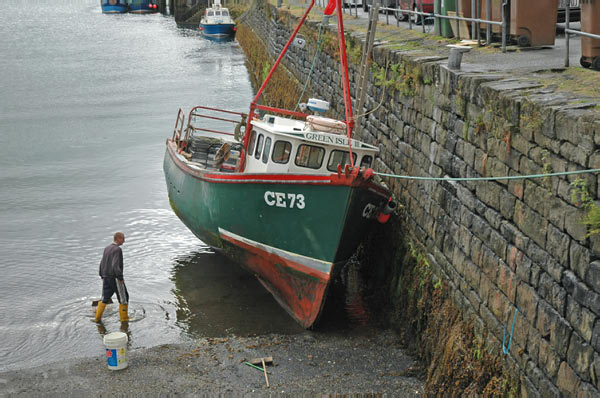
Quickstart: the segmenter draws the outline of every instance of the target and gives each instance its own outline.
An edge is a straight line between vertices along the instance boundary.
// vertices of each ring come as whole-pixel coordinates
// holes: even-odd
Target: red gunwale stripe
[[[269,260],[273,264],[273,260],[277,261],[296,271],[309,276],[317,278],[325,283],[329,282],[330,275],[321,271],[312,268],[286,258],[284,258],[276,254],[268,252],[245,242],[240,241],[229,235],[221,233],[220,236],[231,243],[249,252],[253,253]]]
[[[269,182],[274,181],[298,181],[303,182],[308,180],[319,183],[330,183],[330,176],[326,175],[321,176],[307,175],[274,174],[245,174],[241,175],[221,174],[204,174],[203,177],[210,180],[217,180],[222,182],[231,181],[240,182],[238,181],[249,180],[255,181],[257,180]]]

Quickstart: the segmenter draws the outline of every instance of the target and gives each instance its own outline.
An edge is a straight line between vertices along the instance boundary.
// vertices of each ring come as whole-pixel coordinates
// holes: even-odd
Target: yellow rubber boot
[[[121,322],[127,322],[129,321],[128,312],[128,304],[119,304],[119,308],[120,318]]]
[[[100,322],[101,318],[106,306],[106,304],[101,301],[99,301],[97,305],[96,315],[95,318],[95,322]]]

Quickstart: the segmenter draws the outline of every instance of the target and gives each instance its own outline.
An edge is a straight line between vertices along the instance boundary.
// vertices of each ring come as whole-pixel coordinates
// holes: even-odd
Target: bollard
[[[459,70],[461,66],[462,57],[463,53],[469,52],[471,49],[470,47],[453,45],[449,45],[450,49],[450,55],[448,61],[448,68],[452,70]]]

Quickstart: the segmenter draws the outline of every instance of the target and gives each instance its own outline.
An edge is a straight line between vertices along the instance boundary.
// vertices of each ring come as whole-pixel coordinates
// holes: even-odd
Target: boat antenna
[[[354,123],[349,83],[347,57],[346,52],[345,35],[343,21],[342,4],[342,0],[329,0],[336,3],[336,8],[338,31],[338,40],[342,78],[344,98],[345,112],[350,159],[351,165],[354,165],[351,140]]]
[[[277,68],[301,27],[304,23],[314,4],[315,0],[311,0],[309,5],[297,26],[290,37],[288,41],[282,50],[279,56],[270,70],[266,78],[259,89],[255,97],[250,105],[250,110],[247,123],[245,136],[244,137],[243,145],[247,148],[250,134],[252,127],[251,122],[255,115],[254,111],[258,108],[257,104],[267,84],[270,80],[274,72]],[[291,114],[296,114],[295,112],[291,112]],[[268,2],[267,6],[269,6]]]

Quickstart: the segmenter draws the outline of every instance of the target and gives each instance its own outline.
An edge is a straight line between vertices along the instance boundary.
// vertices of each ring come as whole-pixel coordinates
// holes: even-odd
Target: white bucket
[[[127,355],[127,348],[126,348],[128,340],[127,334],[120,332],[113,332],[104,336],[104,343],[106,347],[106,357],[109,370],[118,370],[127,368],[128,364]]]

